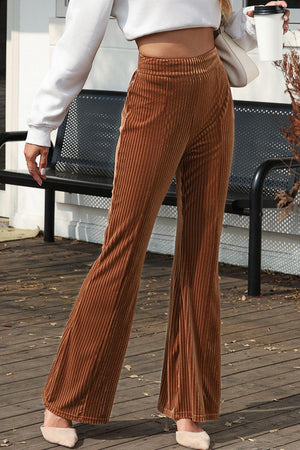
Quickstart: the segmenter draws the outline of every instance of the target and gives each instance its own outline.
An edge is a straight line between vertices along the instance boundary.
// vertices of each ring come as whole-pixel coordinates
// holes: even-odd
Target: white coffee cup
[[[283,56],[283,16],[285,9],[279,5],[267,6],[260,5],[254,7],[254,14],[259,54],[260,61],[270,61],[281,60]]]

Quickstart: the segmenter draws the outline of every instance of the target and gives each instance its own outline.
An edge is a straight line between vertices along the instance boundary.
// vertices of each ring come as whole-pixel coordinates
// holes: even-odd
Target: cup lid
[[[256,5],[254,8],[254,15],[259,15],[274,14],[278,14],[278,13],[282,14],[285,12],[285,8],[279,5],[265,6],[267,5]]]

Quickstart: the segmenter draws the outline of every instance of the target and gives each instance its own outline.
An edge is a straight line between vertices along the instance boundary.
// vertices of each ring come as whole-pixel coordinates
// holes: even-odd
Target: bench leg
[[[55,191],[51,189],[45,189],[45,202],[44,225],[44,241],[47,242],[54,242],[54,232],[55,210]]]
[[[262,228],[262,211],[259,207],[259,205],[253,205],[250,212],[250,221],[249,240],[248,263],[248,295],[253,296],[259,296],[261,291],[261,250]]]

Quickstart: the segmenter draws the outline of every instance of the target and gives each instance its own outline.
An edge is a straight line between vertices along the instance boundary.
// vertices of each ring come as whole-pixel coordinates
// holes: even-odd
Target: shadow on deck
[[[262,277],[262,298],[247,298],[247,274],[246,269],[220,264],[220,277],[222,312],[222,395],[221,416],[219,420],[204,423],[204,427],[211,436],[213,449],[273,449],[296,450],[300,448],[300,405],[299,314],[300,310],[299,277],[265,272]],[[47,245],[39,238],[0,244],[0,293],[1,297],[0,340],[1,353],[0,398],[0,443],[15,448],[35,450],[61,447],[46,443],[40,436],[39,426],[44,418],[41,392],[57,348],[67,318],[85,275],[101,250],[99,245],[62,239]],[[172,256],[147,253],[143,270],[135,318],[111,417],[110,423],[106,425],[76,424],[80,440],[76,448],[102,449],[113,448],[127,450],[181,449],[175,444],[174,425],[172,419],[170,432],[164,431],[164,419],[156,408],[164,347]]]

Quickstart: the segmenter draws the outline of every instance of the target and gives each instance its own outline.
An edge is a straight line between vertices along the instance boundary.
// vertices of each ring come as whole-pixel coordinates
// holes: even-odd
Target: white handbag
[[[241,48],[224,30],[221,26],[215,33],[215,45],[228,75],[230,86],[235,87],[244,87],[259,76],[259,71],[256,65],[248,55],[246,51]]]

